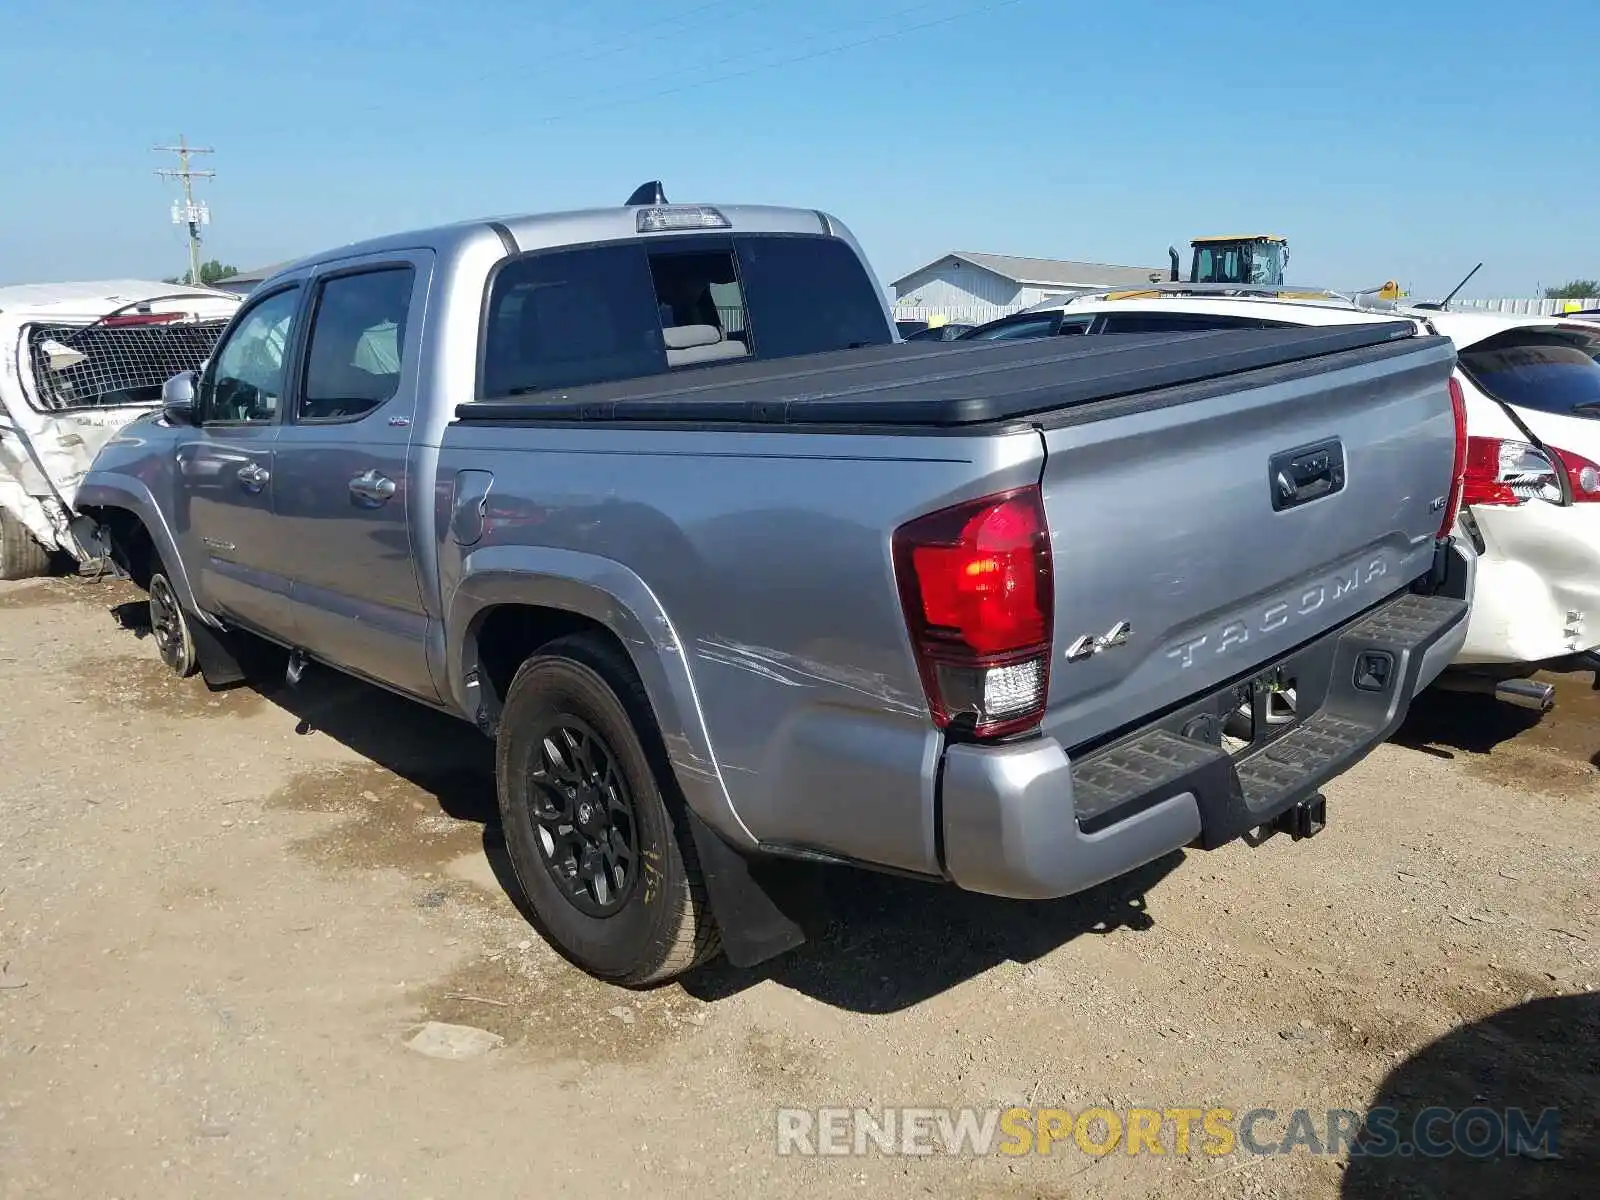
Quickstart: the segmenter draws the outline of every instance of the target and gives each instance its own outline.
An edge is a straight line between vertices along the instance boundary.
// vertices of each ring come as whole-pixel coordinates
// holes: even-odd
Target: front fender
[[[679,783],[694,812],[735,844],[753,849],[757,843],[731,803],[716,760],[682,643],[661,603],[642,578],[616,561],[576,551],[540,547],[494,546],[472,551],[462,561],[460,582],[446,604],[446,654],[449,692],[457,707],[470,718],[474,710],[464,680],[477,667],[476,632],[485,613],[500,604],[533,605],[557,609],[594,620],[615,634],[628,652],[646,690]]]
[[[82,480],[76,493],[75,506],[80,512],[108,509],[123,509],[138,518],[149,535],[164,570],[177,592],[180,601],[188,611],[211,625],[220,627],[220,623],[202,610],[198,603],[174,536],[159,505],[146,485],[135,477],[109,471],[91,470]]]

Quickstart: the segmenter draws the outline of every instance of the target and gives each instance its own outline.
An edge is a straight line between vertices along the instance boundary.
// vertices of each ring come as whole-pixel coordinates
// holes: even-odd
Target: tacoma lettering
[[[1268,606],[1253,620],[1232,619],[1213,635],[1199,635],[1167,650],[1166,657],[1177,660],[1181,669],[1189,669],[1203,650],[1219,656],[1249,643],[1252,633],[1272,633],[1286,626],[1293,617],[1310,617],[1330,601],[1338,601],[1386,575],[1388,568],[1385,558],[1374,558],[1366,563],[1353,566],[1330,581],[1318,583],[1304,589],[1295,603],[1279,601]]]

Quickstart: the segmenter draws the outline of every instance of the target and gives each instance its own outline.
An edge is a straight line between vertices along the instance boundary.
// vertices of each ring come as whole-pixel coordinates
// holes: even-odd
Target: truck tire
[[[679,794],[644,690],[626,657],[597,636],[576,635],[555,640],[522,664],[508,690],[497,737],[496,772],[499,807],[509,858],[539,931],[564,956],[598,979],[633,988],[667,981],[716,955],[720,946],[683,800]]]
[[[0,580],[18,580],[43,576],[50,573],[52,559],[49,551],[38,542],[24,524],[9,512],[0,509]]]
[[[195,674],[200,664],[189,616],[183,609],[176,591],[162,567],[158,564],[147,585],[152,636],[161,659],[177,677],[188,678]]]

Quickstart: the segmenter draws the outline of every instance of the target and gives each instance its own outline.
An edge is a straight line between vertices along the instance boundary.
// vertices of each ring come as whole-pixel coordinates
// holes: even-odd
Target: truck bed
[[[1100,402],[1227,379],[1244,372],[1295,366],[1341,354],[1374,361],[1411,352],[1441,338],[1419,338],[1409,320],[1329,327],[1044,339],[1016,342],[903,343],[776,360],[755,360],[527,396],[464,403],[456,409],[457,420],[469,423],[571,424],[593,422],[783,426],[963,428],[1089,408]]]

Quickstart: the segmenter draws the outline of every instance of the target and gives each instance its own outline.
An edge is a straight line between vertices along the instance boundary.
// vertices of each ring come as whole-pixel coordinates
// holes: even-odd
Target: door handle
[[[253,492],[260,492],[270,479],[270,473],[256,463],[251,463],[239,469],[237,477],[242,486],[247,490]]]
[[[396,491],[396,483],[373,469],[351,479],[349,486],[350,494],[359,500],[374,505],[379,505],[392,498]]]

